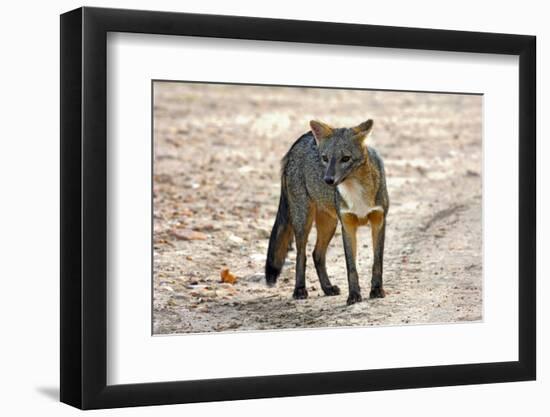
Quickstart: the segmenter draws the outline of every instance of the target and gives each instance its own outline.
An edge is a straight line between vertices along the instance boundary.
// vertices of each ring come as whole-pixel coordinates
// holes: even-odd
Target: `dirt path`
[[[360,325],[364,326],[471,321],[482,319],[481,124],[482,97],[477,96],[315,89],[158,83],[155,88],[154,257],[154,281],[153,320],[154,334]],[[298,137],[308,129],[308,122],[312,117],[340,126],[353,126],[369,117],[376,121],[371,143],[385,160],[391,206],[389,212],[384,268],[386,299],[368,300],[372,254],[369,228],[360,228],[358,266],[364,302],[346,307],[347,281],[340,231],[333,240],[327,255],[327,268],[333,284],[340,286],[342,294],[336,297],[323,297],[310,256],[307,269],[308,300],[296,301],[292,299],[295,253],[291,251],[277,287],[269,288],[265,285],[263,271],[268,240],[279,198],[279,160]],[[226,266],[239,278],[235,284],[220,283],[220,272]],[[312,252],[316,231],[312,230],[308,252]]]

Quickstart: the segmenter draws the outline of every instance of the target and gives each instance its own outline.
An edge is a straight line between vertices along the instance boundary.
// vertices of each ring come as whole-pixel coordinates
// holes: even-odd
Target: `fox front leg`
[[[334,217],[320,210],[318,210],[316,214],[316,218],[315,220],[317,232],[317,239],[313,255],[315,266],[321,287],[325,295],[330,296],[339,295],[340,291],[339,287],[331,284],[326,268],[326,254],[328,246],[337,228],[337,219]]]
[[[349,293],[347,301],[347,306],[362,301],[362,298],[359,283],[358,275],[356,267],[357,239],[357,228],[358,226],[356,217],[353,215],[345,215],[341,217],[343,241],[346,261]]]
[[[371,298],[385,298],[385,291],[383,288],[383,259],[385,236],[385,215],[381,212],[374,212],[369,215],[369,219],[371,226],[372,237],[373,255],[372,277],[371,282],[371,288],[369,296]]]

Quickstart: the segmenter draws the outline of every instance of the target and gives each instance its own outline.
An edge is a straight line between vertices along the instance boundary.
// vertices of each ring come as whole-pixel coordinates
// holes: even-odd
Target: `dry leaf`
[[[230,272],[228,268],[225,268],[220,271],[221,282],[226,283],[233,284],[237,281],[237,277],[233,274]]]

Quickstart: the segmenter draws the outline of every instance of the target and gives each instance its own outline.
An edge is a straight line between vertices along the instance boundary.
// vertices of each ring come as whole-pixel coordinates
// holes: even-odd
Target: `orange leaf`
[[[234,284],[237,280],[237,277],[233,274],[230,272],[228,268],[225,268],[220,271],[221,282],[226,283]]]

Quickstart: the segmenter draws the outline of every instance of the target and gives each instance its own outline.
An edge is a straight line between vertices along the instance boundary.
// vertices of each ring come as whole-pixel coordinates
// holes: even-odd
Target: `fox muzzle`
[[[325,173],[323,180],[324,180],[326,184],[330,185],[334,185],[336,181],[336,162],[335,158],[331,158],[331,159]]]

